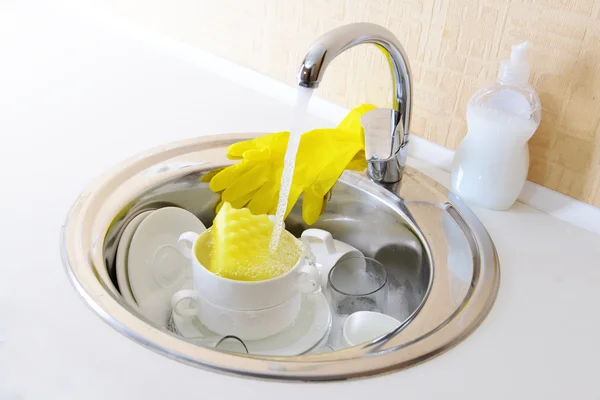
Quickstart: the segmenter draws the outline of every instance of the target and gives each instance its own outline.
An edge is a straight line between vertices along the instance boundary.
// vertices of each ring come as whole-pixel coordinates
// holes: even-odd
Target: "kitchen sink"
[[[124,301],[120,293],[115,273],[115,261],[118,241],[127,223],[142,212],[168,206],[182,207],[198,216],[207,227],[211,226],[218,197],[201,178],[204,174],[234,163],[226,157],[226,147],[234,142],[255,138],[257,133],[208,136],[162,146],[125,161],[94,183],[80,195],[70,212],[62,230],[62,256],[69,278],[90,308],[115,329],[147,348],[184,363],[241,375],[289,380],[337,380],[368,376],[400,369],[428,359],[459,343],[481,323],[493,305],[499,285],[499,263],[493,243],[481,223],[467,207],[442,186],[410,167],[405,167],[401,183],[391,190],[373,182],[366,174],[346,171],[333,189],[325,211],[313,227],[327,230],[337,239],[348,243],[387,266],[390,278],[390,314],[403,322],[398,329],[371,342],[342,350],[326,352],[312,351],[296,356],[258,356],[226,351],[191,341],[177,335],[164,326],[156,326]],[[301,207],[297,204],[286,221],[286,229],[298,237],[308,227],[301,218]]]

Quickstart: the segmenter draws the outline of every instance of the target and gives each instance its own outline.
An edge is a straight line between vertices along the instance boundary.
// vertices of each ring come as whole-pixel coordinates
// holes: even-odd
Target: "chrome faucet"
[[[394,89],[393,110],[378,109],[365,114],[360,120],[365,130],[365,146],[369,177],[375,181],[386,186],[400,182],[406,161],[410,123],[411,101],[411,74],[407,56],[398,39],[386,28],[372,23],[354,23],[337,28],[325,34],[316,40],[310,48],[301,63],[297,75],[298,85],[309,88],[317,88],[328,65],[336,56],[357,45],[367,43],[375,44],[386,53],[391,69]],[[386,141],[374,140],[374,135],[382,132],[381,128],[385,128]]]

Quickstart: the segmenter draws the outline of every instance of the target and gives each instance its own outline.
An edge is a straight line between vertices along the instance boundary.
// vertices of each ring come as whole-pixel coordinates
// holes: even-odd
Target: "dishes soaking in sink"
[[[229,336],[212,332],[197,314],[183,312],[190,301],[170,302],[171,296],[180,289],[194,287],[191,275],[191,262],[183,256],[177,245],[181,233],[191,229],[202,232],[207,230],[200,220],[190,212],[176,207],[166,207],[158,210],[150,210],[137,215],[125,228],[119,242],[116,261],[119,288],[126,302],[136,308],[152,322],[197,343],[227,351],[240,352],[240,338],[222,341]],[[327,299],[322,292],[302,294],[297,316],[291,326],[278,333],[259,339],[242,341],[249,354],[291,356],[317,350],[327,342],[333,319]],[[361,252],[346,243],[334,239],[328,231],[317,229],[308,229],[302,233],[301,238],[310,248],[314,255],[321,275],[326,281],[329,270],[341,261],[354,257],[363,257]],[[347,345],[354,345],[376,336],[373,332],[381,333],[393,324],[400,324],[397,320],[382,314],[378,315],[389,319],[382,322],[384,327],[379,326],[376,319],[372,321],[359,318],[361,313],[355,313],[347,321],[342,332]],[[172,310],[171,304],[176,304]]]
[[[137,309],[152,322],[194,342],[227,351],[240,352],[240,343],[243,339],[244,352],[255,355],[293,356],[318,351],[324,345],[331,345],[332,336],[328,334],[335,320],[324,293],[306,293],[298,297],[298,312],[289,328],[266,337],[244,339],[239,336],[230,336],[237,340],[222,340],[233,334],[220,331],[216,332],[209,330],[202,314],[185,312],[184,307],[190,308],[189,299],[173,303],[170,297],[181,289],[190,289],[196,287],[192,279],[190,257],[183,257],[181,242],[182,232],[190,230],[208,233],[203,224],[195,215],[184,209],[176,207],[167,207],[156,210],[149,210],[138,215],[125,227],[119,243],[116,260],[118,285],[126,302]],[[330,232],[319,229],[306,229],[300,237],[309,247],[314,256],[320,276],[326,281],[328,273],[334,266],[347,259],[364,257],[359,250],[341,241],[334,239]],[[344,326],[338,328],[343,337],[344,347],[356,345],[382,335],[396,327],[401,322],[384,314],[358,312],[349,317]],[[365,314],[376,314],[380,319]]]
[[[178,251],[176,244],[178,236],[183,230],[192,229],[202,232],[207,228],[192,214],[185,210],[175,207],[167,207],[157,210],[149,210],[138,215],[126,226],[120,239],[116,262],[119,287],[126,302],[136,308],[152,322],[159,326],[167,327],[172,331],[186,338],[213,347],[223,336],[210,331],[197,316],[186,315],[170,308],[170,295],[180,289],[193,287],[189,260],[181,257],[180,248],[177,256],[166,252],[162,257],[159,250],[170,249]],[[297,355],[311,351],[324,342],[331,326],[332,316],[325,296],[321,293],[303,294],[299,307],[299,311],[292,326],[283,331],[260,340],[244,340],[250,354],[271,355]],[[301,236],[311,247],[317,260],[317,265],[323,275],[339,260],[356,254],[363,255],[359,251],[343,242],[334,239],[329,232],[317,229],[309,229]],[[239,344],[235,341],[223,341],[217,347],[222,350],[233,351],[239,350]]]
[[[280,333],[263,339],[251,341],[244,341],[249,354],[260,355],[292,356],[306,353],[314,348],[326,338],[331,325],[331,312],[325,296],[319,292],[303,295],[300,310],[293,325]],[[198,317],[182,316],[174,310],[172,316],[175,333],[197,343],[212,347],[223,337],[208,330],[202,323]],[[239,344],[232,342],[230,348],[227,341],[219,345],[220,350],[239,351]]]
[[[191,231],[202,232],[206,229],[203,223],[193,214],[183,209],[175,207],[165,207],[153,212],[142,221],[135,232],[129,248],[127,264],[128,277],[131,289],[139,309],[145,317],[160,327],[167,325],[170,313],[170,300],[174,293],[181,289],[190,274],[191,262],[180,254],[177,247],[177,242],[182,232]]]

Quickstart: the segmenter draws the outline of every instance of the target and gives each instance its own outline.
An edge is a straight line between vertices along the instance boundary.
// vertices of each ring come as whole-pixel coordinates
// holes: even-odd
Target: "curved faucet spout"
[[[390,113],[391,123],[391,131],[385,132],[386,140],[383,146],[377,146],[376,150],[369,145],[369,137],[377,132],[371,132],[365,125],[366,149],[366,155],[369,167],[369,175],[375,181],[385,185],[400,182],[406,159],[410,128],[411,98],[411,75],[408,59],[400,42],[390,31],[383,27],[372,23],[354,23],[337,28],[325,34],[316,40],[305,56],[300,65],[297,76],[299,86],[314,88],[318,86],[329,63],[338,55],[348,49],[360,44],[370,43],[376,45],[384,51],[390,63],[394,88],[393,105],[394,112]],[[370,124],[373,126],[382,124]]]

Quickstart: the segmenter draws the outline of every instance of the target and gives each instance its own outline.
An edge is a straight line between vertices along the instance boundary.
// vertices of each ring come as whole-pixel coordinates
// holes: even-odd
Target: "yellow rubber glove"
[[[286,215],[290,212],[300,195],[304,194],[302,213],[304,221],[312,225],[318,218],[325,207],[325,197],[345,169],[362,170],[366,167],[364,151],[364,134],[359,118],[368,111],[375,109],[373,105],[363,105],[352,110],[335,129],[318,129],[304,133],[300,141]],[[203,180],[210,181],[210,188],[215,192],[222,192],[220,205],[227,201],[235,208],[248,207],[253,214],[275,214],[283,169],[283,162],[289,136],[289,132],[280,132],[262,136],[252,140],[236,143],[228,147],[228,158],[241,159],[239,163],[224,169],[218,173],[205,176]]]

